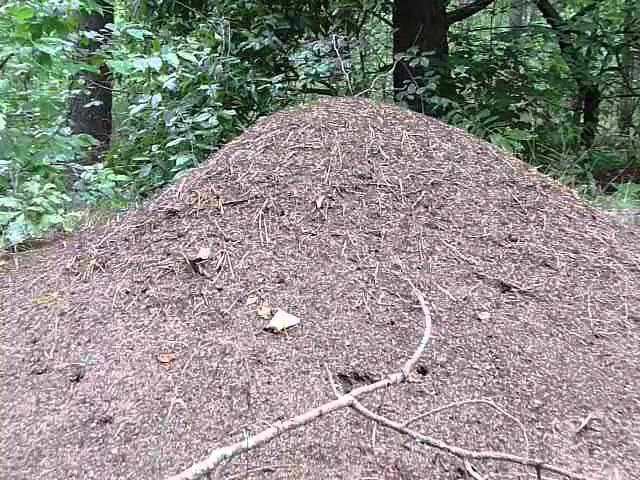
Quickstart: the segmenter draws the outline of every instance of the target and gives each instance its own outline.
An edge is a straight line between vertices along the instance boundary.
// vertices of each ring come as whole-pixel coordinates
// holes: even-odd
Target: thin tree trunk
[[[597,79],[590,74],[588,66],[591,61],[588,54],[583,54],[576,45],[581,40],[573,38],[568,29],[567,21],[561,17],[559,13],[548,0],[534,0],[536,5],[547,22],[555,33],[559,48],[577,86],[576,101],[574,108],[574,120],[581,128],[580,140],[583,146],[590,148],[594,143],[599,121],[599,107],[602,100],[602,91]],[[598,4],[595,0],[585,6],[573,16],[572,21],[598,9]]]
[[[640,50],[640,34],[634,33],[636,29],[640,28],[640,17],[634,21],[634,8],[635,0],[626,0],[625,5],[625,9],[624,30],[621,61],[622,61],[623,84],[621,90],[621,95],[627,95],[632,93],[636,67],[633,52],[634,42]],[[620,99],[619,108],[619,129],[621,134],[628,137],[631,133],[631,129],[633,125],[633,117],[637,102],[635,99],[625,96]]]
[[[100,143],[92,152],[87,162],[92,163],[97,162],[102,152],[109,147],[112,131],[112,78],[111,73],[107,65],[103,63],[98,66],[98,72],[86,71],[81,71],[73,82],[75,88],[81,91],[71,99],[70,108],[70,121],[73,133],[82,133],[90,135]],[[112,1],[101,1],[97,3],[102,8],[102,12],[83,13],[80,19],[78,32],[91,32],[96,40],[89,40],[85,46],[81,44],[78,48],[79,55],[84,62],[89,63],[95,58],[96,52],[110,40],[110,32],[105,27],[114,21]]]
[[[582,102],[582,120],[581,143],[587,148],[591,148],[594,144],[599,122],[599,108],[601,101],[601,93],[600,88],[596,85],[581,85],[579,95]]]

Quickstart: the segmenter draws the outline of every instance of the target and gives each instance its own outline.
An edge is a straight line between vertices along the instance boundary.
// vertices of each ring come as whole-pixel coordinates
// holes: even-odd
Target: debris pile
[[[571,192],[488,144],[430,118],[357,98],[328,98],[267,117],[139,209],[26,257],[0,269],[0,423],[0,477],[65,479],[162,478],[201,460],[212,450],[335,398],[324,365],[332,372],[343,392],[380,379],[403,364],[420,341],[423,318],[408,282],[420,288],[432,310],[435,332],[412,383],[368,397],[363,404],[380,414],[403,422],[450,403],[486,398],[509,413],[508,417],[482,403],[463,403],[420,418],[411,427],[462,447],[530,455],[597,478],[632,478],[640,468],[640,238],[637,228],[625,226],[579,201]],[[463,478],[461,462],[433,449],[422,449],[348,411],[339,411],[235,460],[223,473],[244,478],[381,478],[390,479]],[[487,478],[523,478],[532,471],[505,463],[475,462],[472,467]]]

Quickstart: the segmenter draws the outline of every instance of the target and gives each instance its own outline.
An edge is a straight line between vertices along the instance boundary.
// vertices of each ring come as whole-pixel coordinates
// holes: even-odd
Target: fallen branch
[[[351,406],[356,402],[356,398],[390,386],[399,384],[408,380],[409,374],[424,351],[431,336],[432,324],[430,313],[423,296],[416,292],[425,317],[425,326],[422,340],[413,355],[405,364],[399,373],[395,373],[380,381],[354,389],[347,395],[342,396],[335,400],[324,404],[295,417],[275,424],[259,433],[239,442],[213,450],[206,459],[195,464],[174,476],[169,477],[165,480],[196,480],[214,471],[219,465],[227,463],[233,458],[241,454],[254,449],[285,433],[296,429],[308,424],[314,420],[337,410]]]
[[[358,401],[359,397],[387,387],[408,381],[411,372],[424,351],[431,337],[432,327],[431,315],[424,298],[412,285],[425,317],[425,327],[421,341],[414,353],[398,373],[391,374],[386,378],[377,382],[357,388],[344,395],[339,394],[329,368],[325,366],[336,400],[324,404],[295,417],[275,424],[269,428],[242,441],[213,450],[206,459],[193,465],[175,476],[169,477],[165,480],[196,480],[213,472],[220,473],[219,467],[223,467],[234,457],[258,447],[285,433],[301,427],[318,418],[346,407],[351,407],[366,418],[411,438],[419,443],[448,453],[463,460],[466,469],[472,476],[481,478],[471,465],[469,460],[489,460],[500,461],[535,468],[539,478],[542,471],[558,474],[573,480],[596,480],[591,477],[567,470],[534,458],[524,457],[496,451],[480,451],[470,450],[449,444],[408,428],[407,424],[417,419],[402,424],[375,413],[365,407]]]
[[[493,460],[506,462],[534,468],[537,471],[544,471],[561,475],[574,480],[595,480],[594,478],[564,469],[555,465],[549,464],[539,459],[518,456],[502,452],[492,451],[474,451],[451,445],[424,434],[412,430],[399,423],[377,414],[364,407],[356,398],[352,403],[353,408],[367,418],[372,420],[397,432],[410,437],[422,444],[441,450],[457,457],[463,460]]]
[[[472,404],[479,404],[486,405],[492,408],[518,425],[524,438],[525,444],[525,453],[529,454],[529,440],[524,426],[522,422],[492,401],[487,399],[472,399],[470,400],[466,400],[455,402],[442,406],[433,409],[418,415],[404,422],[402,425],[407,427],[411,424],[423,419],[431,415],[450,409]]]

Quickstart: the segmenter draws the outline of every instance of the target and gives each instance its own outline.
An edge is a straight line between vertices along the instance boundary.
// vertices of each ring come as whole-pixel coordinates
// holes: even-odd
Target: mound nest
[[[501,450],[540,458],[600,478],[615,471],[619,478],[632,478],[640,469],[640,239],[636,227],[624,227],[577,200],[573,194],[490,145],[427,117],[357,98],[327,99],[265,118],[140,209],[5,265],[1,274],[1,325],[0,478],[66,479],[158,478],[177,472],[206,456],[207,452],[334,398],[323,367],[325,362],[346,390],[381,378],[399,368],[415,349],[422,333],[422,315],[406,279],[422,289],[433,311],[435,335],[417,368],[420,380],[368,397],[363,404],[388,417],[405,420],[438,406],[470,399],[489,398],[522,422],[528,435],[528,448],[519,425],[483,404],[468,404],[433,414],[415,424],[414,428],[464,448]],[[404,445],[406,440],[348,411],[339,411],[237,459],[223,472],[236,478],[462,479],[461,462],[437,451]],[[283,335],[264,331],[266,320],[255,312],[262,303],[296,314],[302,322]],[[503,463],[477,462],[474,467],[489,478],[534,478],[535,472]]]

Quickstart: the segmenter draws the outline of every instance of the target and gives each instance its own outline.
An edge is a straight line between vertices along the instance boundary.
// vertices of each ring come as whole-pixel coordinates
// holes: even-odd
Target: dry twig
[[[352,403],[353,408],[364,416],[403,435],[407,435],[423,445],[429,446],[448,453],[464,460],[490,460],[501,461],[519,465],[532,467],[537,471],[545,471],[561,475],[574,480],[594,480],[594,478],[564,469],[555,465],[549,464],[540,459],[524,457],[496,451],[474,451],[451,445],[424,434],[412,430],[399,423],[377,414],[364,407],[361,403],[354,399]]]
[[[239,442],[216,449],[210,453],[206,459],[193,465],[175,476],[171,476],[166,480],[193,480],[203,477],[213,471],[220,465],[241,454],[256,448],[289,431],[294,430],[308,424],[318,418],[340,409],[353,405],[357,398],[387,387],[401,383],[407,380],[409,374],[424,351],[431,335],[432,325],[430,313],[421,294],[417,294],[425,316],[425,328],[421,342],[411,358],[407,361],[400,372],[389,375],[388,377],[377,382],[354,389],[348,394],[306,412],[302,414],[284,421],[276,423],[259,433]]]
[[[518,425],[523,435],[525,443],[525,452],[529,454],[529,441],[524,424],[515,417],[507,412],[493,401],[486,399],[471,399],[451,403],[446,405],[435,408],[420,414],[404,422],[403,425],[408,426],[411,424],[442,411],[471,404],[480,404],[487,405],[511,420]]]
[[[411,438],[421,444],[446,452],[463,460],[468,471],[472,468],[469,460],[495,460],[534,468],[538,472],[545,471],[561,475],[574,480],[593,480],[591,477],[567,470],[558,466],[546,463],[540,459],[519,456],[497,451],[476,451],[454,446],[408,428],[405,423],[400,423],[379,415],[363,406],[357,398],[378,390],[407,381],[412,370],[424,351],[431,337],[432,325],[430,311],[422,295],[410,281],[424,314],[425,324],[424,332],[420,343],[411,357],[404,365],[401,370],[380,381],[354,389],[348,394],[340,395],[330,372],[325,365],[336,400],[324,404],[295,417],[275,424],[259,433],[242,441],[216,449],[204,460],[166,480],[194,480],[208,474],[238,455],[256,448],[289,431],[294,430],[332,412],[350,406],[365,417],[379,424]]]

